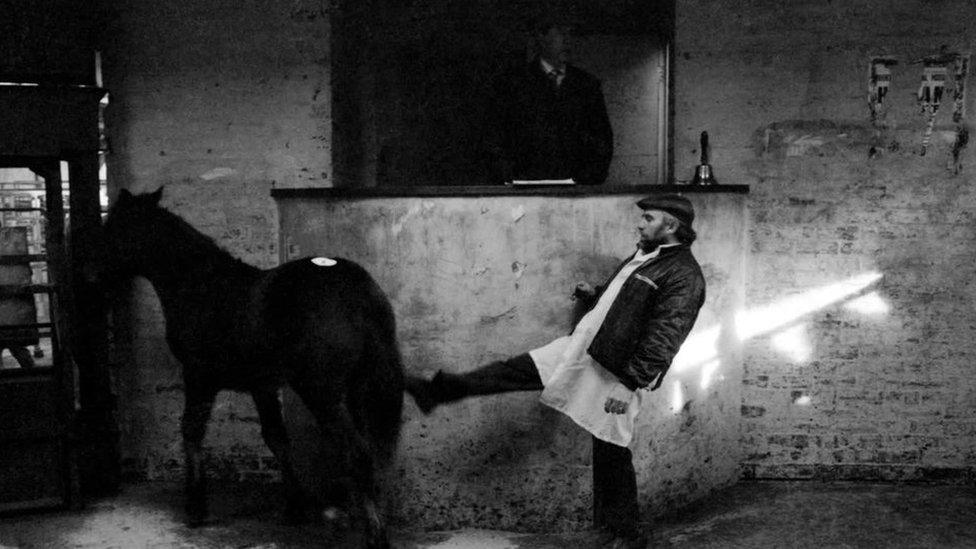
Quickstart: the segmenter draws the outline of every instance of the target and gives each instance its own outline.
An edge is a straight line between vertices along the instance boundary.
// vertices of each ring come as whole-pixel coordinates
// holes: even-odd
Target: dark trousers
[[[635,535],[638,528],[638,513],[636,479],[631,450],[592,437],[594,520],[595,525],[622,535]],[[525,353],[503,361],[493,362],[468,373],[450,376],[458,397],[493,394],[516,391],[542,390],[544,387],[535,364],[529,354]]]

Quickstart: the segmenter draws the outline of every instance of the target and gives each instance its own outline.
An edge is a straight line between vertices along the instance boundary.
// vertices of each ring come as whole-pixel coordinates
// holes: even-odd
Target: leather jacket
[[[700,266],[687,245],[662,248],[658,256],[649,260],[635,270],[625,281],[588,349],[589,355],[610,372],[616,375],[625,386],[632,390],[646,387],[657,380],[652,390],[658,388],[675,355],[691,330],[705,299],[705,282]],[[624,261],[599,289],[591,304],[595,304],[604,289],[630,259]]]

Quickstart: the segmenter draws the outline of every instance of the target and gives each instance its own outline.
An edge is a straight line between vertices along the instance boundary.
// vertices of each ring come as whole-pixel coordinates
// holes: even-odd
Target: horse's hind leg
[[[208,520],[206,485],[206,476],[203,466],[202,443],[217,391],[199,387],[186,382],[185,393],[185,405],[182,421],[182,431],[185,461],[185,508],[188,526],[197,526],[205,524]]]
[[[286,500],[285,517],[287,521],[295,523],[302,522],[306,519],[305,512],[306,501],[304,493],[298,482],[291,459],[291,452],[287,432],[283,420],[281,406],[276,388],[268,387],[255,390],[251,393],[257,408],[261,424],[262,437],[275,456],[281,468]]]
[[[348,483],[352,489],[352,503],[361,510],[366,521],[366,546],[371,549],[388,548],[389,543],[385,525],[377,505],[378,493],[375,476],[375,458],[367,440],[358,430],[343,397],[310,383],[296,383],[292,386],[300,396],[308,409],[313,413],[329,446],[335,449],[334,456],[326,464],[328,478]]]

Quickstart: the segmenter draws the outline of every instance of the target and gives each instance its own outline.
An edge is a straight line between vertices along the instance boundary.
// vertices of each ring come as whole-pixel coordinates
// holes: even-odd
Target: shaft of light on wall
[[[672,393],[672,404],[671,408],[673,413],[679,413],[683,409],[685,402],[681,381],[674,381]]]
[[[704,364],[701,369],[701,379],[700,386],[702,390],[707,389],[713,380],[718,369],[721,363],[722,362],[716,359]]]
[[[890,307],[886,301],[881,297],[877,290],[851,300],[844,305],[844,308],[850,310],[867,315],[881,316],[886,314],[890,311]]]
[[[807,333],[807,327],[804,323],[787,328],[774,335],[771,340],[772,346],[796,363],[804,363],[810,360],[813,352]]]
[[[841,301],[859,292],[881,278],[883,274],[876,272],[869,272],[852,278],[788,297],[767,305],[745,311],[737,315],[735,323],[739,339],[743,341],[777,330],[804,316]]]
[[[782,329],[803,317],[849,298],[882,278],[880,272],[873,271],[794,295],[769,304],[738,313],[735,317],[734,327],[737,339],[743,341]],[[671,372],[679,374],[688,372],[701,366],[702,375],[701,386],[703,390],[710,384],[721,365],[719,358],[719,344],[722,326],[716,325],[692,333],[684,343],[672,362]],[[803,327],[788,330],[772,344],[789,350],[792,358],[801,362],[808,360],[812,351],[804,338]],[[846,305],[854,310],[869,314],[887,313],[887,305],[875,292],[854,299]]]
[[[714,360],[718,360],[718,338],[720,331],[720,326],[716,325],[690,335],[681,347],[679,351],[672,361],[671,372],[682,372]]]

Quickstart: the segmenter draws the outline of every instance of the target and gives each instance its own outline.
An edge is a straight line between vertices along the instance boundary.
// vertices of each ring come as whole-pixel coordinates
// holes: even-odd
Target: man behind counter
[[[495,80],[490,91],[485,122],[484,146],[487,157],[490,184],[502,184],[515,180],[572,179],[579,184],[600,184],[605,181],[613,151],[613,136],[599,79],[567,62],[571,51],[572,27],[562,14],[547,13],[533,22],[532,31],[537,54],[530,62],[506,71]]]

